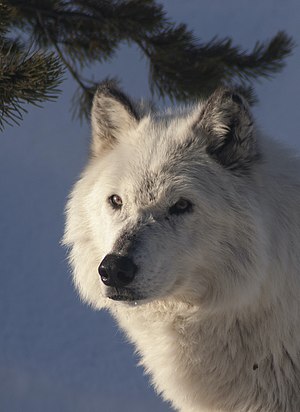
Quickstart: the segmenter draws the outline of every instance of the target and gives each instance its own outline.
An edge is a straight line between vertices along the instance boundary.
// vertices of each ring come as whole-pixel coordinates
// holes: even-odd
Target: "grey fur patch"
[[[130,255],[136,248],[138,244],[137,233],[139,227],[138,225],[136,226],[126,227],[122,232],[115,243],[113,247],[113,251],[118,254],[123,255]]]
[[[253,163],[260,159],[260,154],[255,136],[253,120],[247,102],[237,93],[233,90],[221,88],[214,92],[205,104],[200,114],[199,121],[193,126],[196,131],[200,129],[204,134],[206,141],[206,150],[209,155],[224,167],[233,171],[246,171],[251,169]]]
[[[153,173],[145,173],[145,176],[143,180],[143,183],[140,188],[142,196],[147,198],[145,199],[150,202],[154,202],[156,198],[155,193],[156,185],[158,180],[158,176],[157,176]]]

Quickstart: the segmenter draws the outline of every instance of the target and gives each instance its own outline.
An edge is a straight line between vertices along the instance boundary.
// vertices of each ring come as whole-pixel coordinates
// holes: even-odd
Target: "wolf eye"
[[[169,214],[173,214],[177,215],[182,214],[188,212],[190,212],[192,208],[192,206],[191,202],[183,198],[181,198],[173,205],[169,208]]]
[[[122,205],[123,205],[122,198],[119,196],[115,194],[112,194],[108,199],[109,202],[111,206],[115,209],[121,209]]]

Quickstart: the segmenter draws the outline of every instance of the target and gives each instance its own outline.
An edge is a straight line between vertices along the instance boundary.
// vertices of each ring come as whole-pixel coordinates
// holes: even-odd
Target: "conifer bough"
[[[61,80],[63,68],[66,68],[78,84],[78,90],[73,99],[73,109],[82,118],[88,114],[93,95],[98,83],[104,79],[93,81],[82,76],[85,67],[90,67],[95,63],[111,59],[115,54],[121,42],[136,44],[148,61],[150,88],[153,94],[163,98],[168,97],[172,100],[183,100],[206,97],[219,85],[234,85],[249,98],[253,98],[252,87],[253,81],[261,77],[270,77],[282,69],[286,57],[293,51],[293,40],[283,32],[278,32],[269,42],[257,42],[251,52],[247,52],[232,44],[232,40],[215,38],[207,43],[201,43],[184,24],[175,24],[168,19],[162,6],[153,0],[7,0],[0,3],[0,13],[4,16],[0,28],[0,40],[3,44],[7,43],[8,30],[20,30],[24,35],[22,44],[17,47],[0,47],[0,57],[4,62],[0,70],[0,92],[4,92],[2,100],[0,128],[6,116],[13,121],[15,114],[20,118],[22,110],[21,102],[37,103],[56,96],[58,84]],[[40,51],[23,58],[21,54],[32,44]]]

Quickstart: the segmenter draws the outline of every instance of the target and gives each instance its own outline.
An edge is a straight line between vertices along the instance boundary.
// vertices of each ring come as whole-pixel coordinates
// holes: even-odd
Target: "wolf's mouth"
[[[115,288],[109,288],[112,290],[108,290],[107,293],[107,297],[110,299],[117,301],[123,301],[132,302],[142,300],[145,298],[143,296],[130,290],[126,289],[125,289],[121,291]]]
[[[107,297],[109,298],[116,301],[132,301],[139,300],[138,298],[125,295],[112,295]]]

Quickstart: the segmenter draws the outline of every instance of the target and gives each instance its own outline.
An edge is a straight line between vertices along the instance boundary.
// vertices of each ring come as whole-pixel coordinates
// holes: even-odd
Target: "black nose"
[[[99,266],[98,271],[102,281],[106,286],[123,287],[127,285],[132,282],[134,278],[137,271],[137,267],[135,263],[131,259],[127,257],[113,254],[107,254]]]

